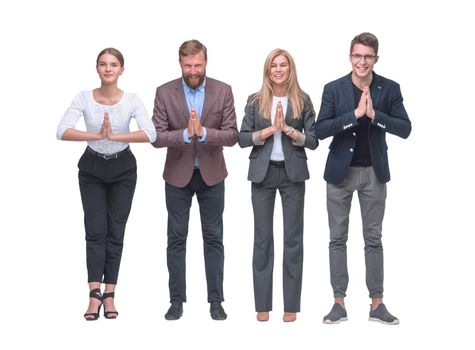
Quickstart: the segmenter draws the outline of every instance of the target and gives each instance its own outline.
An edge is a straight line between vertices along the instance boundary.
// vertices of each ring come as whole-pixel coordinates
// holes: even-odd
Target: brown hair
[[[184,57],[191,55],[195,55],[203,51],[205,60],[207,61],[207,48],[200,42],[197,40],[193,39],[191,40],[186,41],[180,46],[179,51],[179,58]]]
[[[375,51],[375,55],[378,55],[378,51],[379,45],[378,40],[375,35],[372,34],[368,32],[364,32],[354,37],[354,38],[351,43],[350,49],[350,53],[351,55],[354,45],[359,44],[370,47]]]
[[[96,67],[99,63],[99,60],[101,56],[105,54],[109,54],[117,58],[120,63],[121,67],[124,67],[124,58],[121,52],[118,50],[114,48],[110,47],[111,48],[106,48],[101,51],[98,55],[96,61]]]

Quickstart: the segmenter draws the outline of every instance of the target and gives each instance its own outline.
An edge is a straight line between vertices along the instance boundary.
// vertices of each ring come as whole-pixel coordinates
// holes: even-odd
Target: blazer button
[[[353,136],[356,136],[356,134],[357,133],[353,132]]]
[[[350,152],[353,152],[354,151],[353,148],[350,148]]]

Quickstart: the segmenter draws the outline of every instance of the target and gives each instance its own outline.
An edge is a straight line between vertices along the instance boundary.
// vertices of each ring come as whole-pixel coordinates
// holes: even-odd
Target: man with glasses
[[[322,139],[333,136],[323,178],[327,181],[327,205],[330,233],[329,255],[330,259],[330,273],[335,302],[329,314],[324,317],[323,322],[331,324],[347,320],[347,314],[344,303],[348,282],[346,243],[348,238],[349,217],[353,193],[357,190],[360,204],[365,248],[366,282],[372,302],[368,320],[381,322],[385,324],[398,324],[399,320],[388,312],[383,302],[383,265],[382,224],[385,208],[386,184],[390,179],[387,151],[386,133],[390,133],[406,139],[411,131],[411,123],[404,107],[399,85],[395,82],[374,73],[373,69],[378,60],[378,40],[372,33],[362,33],[354,38],[351,43],[349,57],[353,72],[324,86],[321,106],[315,127],[317,138]]]

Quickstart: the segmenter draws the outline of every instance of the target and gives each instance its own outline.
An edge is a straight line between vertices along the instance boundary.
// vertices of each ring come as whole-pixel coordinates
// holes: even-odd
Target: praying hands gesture
[[[103,123],[101,129],[99,133],[101,135],[101,139],[105,139],[106,138],[110,140],[113,140],[113,134],[109,116],[108,112],[105,112],[104,115]]]
[[[282,103],[279,101],[277,105],[275,117],[272,125],[266,128],[261,131],[261,139],[264,140],[269,137],[274,133],[278,131],[282,131],[284,133],[288,136],[295,140],[298,135],[295,133],[293,128],[286,124],[283,110]]]
[[[190,117],[188,122],[187,135],[190,138],[194,138],[195,136],[200,137],[204,136],[203,135],[203,128],[199,118],[198,114],[195,109],[191,109]]]
[[[285,124],[285,120],[283,112],[283,108],[281,102],[279,101],[277,105],[276,112],[273,124],[272,126],[275,132],[280,130],[285,132],[288,127],[286,123]]]
[[[355,110],[355,115],[357,119],[359,119],[366,115],[369,118],[373,120],[375,117],[375,112],[373,106],[369,87],[365,86],[358,105],[356,109]]]

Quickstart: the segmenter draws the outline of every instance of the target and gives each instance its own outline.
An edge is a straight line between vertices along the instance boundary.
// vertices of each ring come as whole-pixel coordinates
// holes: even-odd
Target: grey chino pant
[[[353,193],[357,190],[360,204],[365,248],[366,282],[370,298],[382,298],[384,273],[382,237],[382,223],[385,209],[386,189],[386,184],[379,183],[372,167],[350,167],[349,172],[343,182],[337,185],[327,183],[327,207],[330,231],[330,239],[329,250],[331,282],[335,297],[345,297],[349,279],[347,265],[347,246],[349,217]]]

